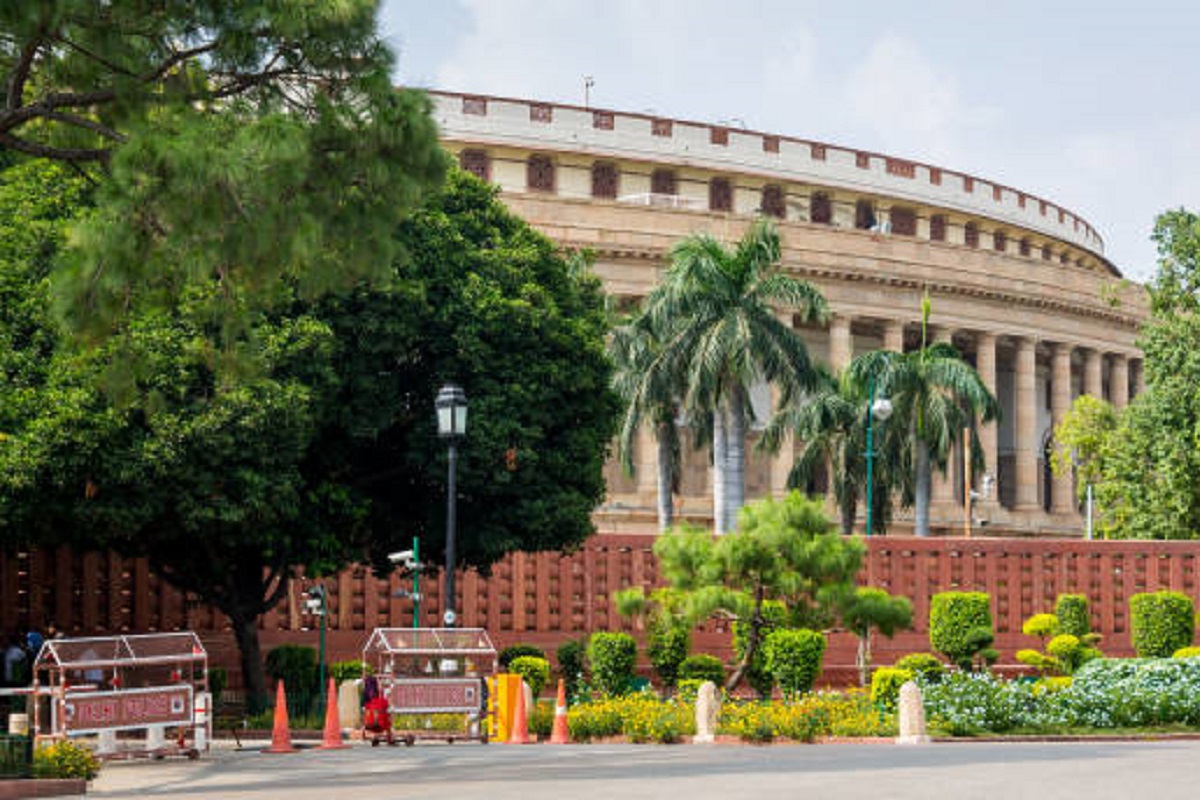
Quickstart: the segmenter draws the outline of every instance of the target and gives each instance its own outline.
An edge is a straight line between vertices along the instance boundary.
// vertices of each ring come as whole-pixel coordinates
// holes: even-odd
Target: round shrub
[[[1081,594],[1060,594],[1056,601],[1056,616],[1058,620],[1058,632],[1072,635],[1082,640],[1091,632],[1088,600],[1086,596]]]
[[[1186,658],[1200,658],[1200,647],[1194,646],[1190,646],[1188,647],[1181,648],[1172,655],[1173,658],[1181,659]]]
[[[32,770],[35,778],[56,779],[82,779],[90,781],[97,777],[100,771],[101,764],[99,760],[87,747],[69,739],[65,739],[49,745],[38,747],[33,754]]]
[[[774,631],[766,637],[763,647],[768,669],[787,697],[793,697],[810,691],[821,669],[823,657],[827,643],[825,637],[819,632],[803,629],[783,629]]]
[[[546,659],[533,656],[520,656],[512,660],[509,665],[509,671],[514,674],[520,675],[526,684],[530,687],[533,697],[537,698],[541,693],[550,676],[550,665]]]
[[[946,667],[938,657],[930,653],[912,653],[902,657],[894,664],[895,668],[911,671],[925,682],[933,682],[939,680],[946,672]]]
[[[318,675],[316,650],[312,647],[292,644],[282,644],[272,649],[267,655],[265,662],[265,671],[273,682],[283,680],[289,693],[311,693],[317,690]]]
[[[711,680],[719,689],[723,686],[725,678],[725,670],[723,664],[717,657],[706,654],[696,654],[686,658],[679,667],[679,681],[696,681],[700,683]]]
[[[332,664],[329,669],[329,674],[337,684],[362,678],[366,674],[371,674],[374,670],[360,659],[351,659]]]
[[[890,712],[895,710],[898,702],[899,692],[902,685],[917,676],[913,670],[896,667],[883,667],[875,671],[872,676],[871,689],[871,702],[880,709]]]
[[[547,655],[543,649],[533,645],[519,643],[502,648],[498,655],[498,661],[500,672],[508,672],[511,662],[515,659],[521,657],[528,656],[545,659]]]
[[[592,635],[589,640],[587,654],[594,686],[602,693],[611,696],[623,695],[629,691],[633,683],[637,649],[635,641],[629,634],[618,632],[599,632]]]
[[[975,656],[990,647],[994,637],[989,595],[981,592],[943,592],[933,596],[930,611],[929,632],[931,647],[962,669],[969,669]]]
[[[1130,598],[1132,642],[1138,656],[1144,658],[1167,658],[1176,651],[1193,643],[1194,629],[1194,604],[1190,597],[1180,592],[1160,591],[1161,592],[1135,594]]]
[[[563,678],[568,697],[573,698],[577,695],[584,676],[586,647],[581,640],[569,640],[558,647],[556,654],[559,672],[559,676]]]
[[[648,631],[647,656],[663,687],[670,687],[676,684],[680,665],[687,656],[691,645],[691,628],[688,623],[674,617],[666,616],[653,620]]]

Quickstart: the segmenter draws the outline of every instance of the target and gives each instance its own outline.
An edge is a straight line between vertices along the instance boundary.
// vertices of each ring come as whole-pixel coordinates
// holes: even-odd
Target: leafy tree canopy
[[[384,567],[384,554],[420,535],[423,555],[435,564],[443,557],[446,450],[435,434],[433,398],[442,381],[457,380],[467,391],[472,416],[459,467],[459,565],[487,566],[508,551],[568,548],[592,533],[590,513],[604,492],[601,470],[618,411],[603,347],[606,318],[597,280],[569,266],[550,242],[507,212],[480,181],[458,173],[394,234],[410,258],[394,261],[388,284],[312,302],[295,293],[282,311],[253,313],[246,335],[259,354],[255,370],[218,390],[216,328],[206,311],[219,286],[193,287],[171,311],[141,312],[123,335],[81,355],[59,351],[42,385],[34,386],[0,453],[0,498],[6,542],[70,542],[149,557],[157,572],[224,611],[235,625],[249,690],[262,689],[255,620],[278,600],[286,578],[300,568],[320,575],[363,555]],[[139,402],[114,404],[111,396],[128,394]]]
[[[768,600],[780,600],[786,605],[793,625],[816,628],[829,621],[839,599],[851,590],[865,549],[859,540],[838,535],[824,514],[821,504],[794,491],[780,500],[764,499],[743,508],[737,532],[714,539],[706,531],[686,527],[659,537],[653,546],[664,578],[680,596],[683,606],[694,622],[717,614],[737,621],[749,628],[741,662],[726,684],[731,691],[743,680],[759,648],[768,622],[763,607]]]

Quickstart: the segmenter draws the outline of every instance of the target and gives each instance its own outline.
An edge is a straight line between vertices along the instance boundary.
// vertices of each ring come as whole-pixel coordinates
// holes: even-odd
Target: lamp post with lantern
[[[454,627],[457,619],[455,611],[456,521],[456,489],[457,443],[465,434],[467,418],[467,400],[462,388],[455,384],[446,384],[439,391],[435,401],[439,436],[448,442],[448,466],[445,565],[445,597],[443,622],[446,627]]]

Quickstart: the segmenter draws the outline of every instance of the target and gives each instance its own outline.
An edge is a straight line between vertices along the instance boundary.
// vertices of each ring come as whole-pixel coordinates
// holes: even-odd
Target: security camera
[[[413,550],[406,550],[389,554],[388,558],[391,563],[403,565],[406,569],[412,569],[417,566]]]
[[[986,518],[976,518],[975,523],[978,527],[982,528],[987,526],[990,524],[990,520]]]

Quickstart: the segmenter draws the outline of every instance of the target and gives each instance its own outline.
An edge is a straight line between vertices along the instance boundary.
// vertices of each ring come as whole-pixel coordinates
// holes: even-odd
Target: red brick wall
[[[1133,593],[1170,588],[1197,598],[1199,542],[1094,542],[1057,540],[874,537],[871,541],[861,581],[913,599],[915,629],[875,644],[876,663],[889,663],[904,653],[926,650],[929,597],[944,590],[976,590],[990,593],[1002,662],[1011,664],[1015,650],[1037,644],[1020,633],[1023,620],[1034,613],[1052,610],[1057,593],[1086,593],[1091,603],[1093,629],[1105,636],[1101,648],[1113,655],[1129,655],[1128,600]],[[628,535],[596,536],[574,553],[513,554],[493,567],[489,577],[470,570],[459,578],[461,625],[487,628],[498,646],[524,641],[553,650],[560,642],[599,630],[625,630],[641,637],[634,624],[618,616],[610,600],[612,591],[634,585],[654,586],[658,582],[651,537]],[[0,556],[0,632],[53,621],[71,636],[190,629],[201,633],[216,662],[236,669],[236,653],[225,617],[165,584],[139,559],[123,559],[111,554],[78,554],[64,548]],[[359,566],[326,580],[329,590],[329,645],[332,661],[355,656],[373,626],[412,626],[412,602],[392,597],[397,588],[411,588],[411,581],[394,576],[381,581]],[[287,596],[260,624],[264,649],[285,641],[317,643],[313,619],[301,614],[304,579],[293,580]],[[826,659],[828,678],[837,683],[850,679],[854,653],[854,637],[834,632]],[[422,625],[437,626],[441,609],[440,579],[422,578]],[[728,656],[728,630],[715,622],[696,632],[695,647]]]

